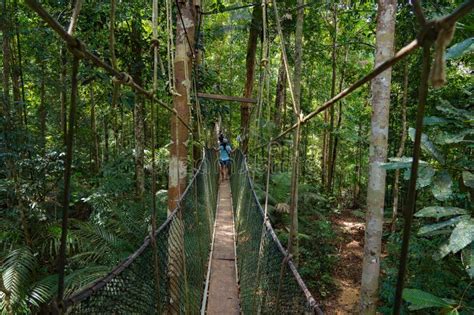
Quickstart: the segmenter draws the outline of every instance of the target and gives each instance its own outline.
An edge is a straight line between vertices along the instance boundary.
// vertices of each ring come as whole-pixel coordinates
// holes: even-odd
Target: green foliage
[[[446,53],[446,58],[447,60],[454,59],[458,58],[464,55],[464,54],[472,52],[474,49],[474,37],[472,37],[460,42],[455,44],[448,49]]]
[[[441,308],[448,310],[454,308],[452,307],[456,305],[455,301],[443,299],[421,290],[415,289],[404,289],[403,294],[403,299],[410,303],[409,310],[417,310],[434,307]]]

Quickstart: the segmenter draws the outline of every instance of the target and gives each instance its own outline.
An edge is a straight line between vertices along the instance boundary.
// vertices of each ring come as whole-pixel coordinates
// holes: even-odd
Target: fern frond
[[[28,289],[32,280],[33,272],[38,266],[36,258],[30,249],[26,247],[22,247],[11,251],[6,258],[1,268],[3,282],[5,287],[11,294],[12,302],[19,301],[23,299],[27,295]]]

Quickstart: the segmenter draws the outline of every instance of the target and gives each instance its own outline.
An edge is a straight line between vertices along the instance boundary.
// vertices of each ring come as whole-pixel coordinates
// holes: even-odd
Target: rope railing
[[[281,243],[259,202],[250,177],[245,156],[239,150],[234,157],[233,173],[231,177],[232,195],[235,219],[237,263],[237,271],[239,278],[241,310],[244,314],[265,314],[288,313],[301,314],[305,313],[316,314],[322,314],[322,311],[303,281],[291,257]]]
[[[210,222],[214,220],[217,197],[217,173],[215,155],[210,151],[206,151],[205,156],[194,176],[182,196],[177,207],[155,233],[155,248],[153,248],[152,240],[149,235],[137,250],[104,277],[99,279],[65,299],[62,304],[62,309],[69,314],[128,314],[199,313],[207,270],[208,256],[211,242],[212,228]],[[154,251],[158,257],[154,260]]]

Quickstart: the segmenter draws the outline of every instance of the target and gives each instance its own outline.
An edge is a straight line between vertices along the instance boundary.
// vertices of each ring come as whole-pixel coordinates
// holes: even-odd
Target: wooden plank
[[[211,99],[215,100],[232,101],[247,103],[257,103],[257,100],[252,98],[248,98],[232,96],[222,95],[213,94],[201,93],[197,93],[198,97],[203,98]]]

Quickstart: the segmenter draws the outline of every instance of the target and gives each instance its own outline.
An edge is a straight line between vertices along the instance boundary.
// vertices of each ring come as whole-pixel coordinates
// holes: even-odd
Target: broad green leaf
[[[470,120],[474,119],[474,114],[469,111],[452,106],[449,102],[445,100],[441,100],[441,105],[436,106],[436,109],[451,116],[462,119],[463,120]]]
[[[429,206],[431,207],[426,207],[415,213],[415,217],[430,217],[439,219],[440,218],[445,217],[462,214],[463,215],[467,214],[467,211],[461,208],[453,207]]]
[[[466,246],[462,251],[462,260],[468,274],[471,279],[474,279],[474,242],[473,242],[469,245],[471,246]]]
[[[385,169],[388,170],[403,169],[410,168],[412,163],[412,157],[406,157],[404,156],[399,158],[395,157],[389,158],[389,162],[383,163],[380,164],[380,167]],[[420,160],[419,163],[421,165],[425,165],[428,163],[427,162]]]
[[[431,154],[436,160],[442,164],[444,164],[445,160],[443,156],[437,149],[435,145],[431,142],[426,134],[422,133],[421,138],[421,146],[423,150]],[[414,141],[415,137],[416,129],[410,127],[408,132],[411,140]]]
[[[429,116],[423,118],[423,125],[437,125],[444,124],[448,123],[448,120],[444,118],[435,116]]]
[[[452,253],[456,253],[474,241],[474,218],[469,220],[465,220],[458,223],[450,237],[449,244],[449,248]]]
[[[464,185],[471,188],[474,188],[474,174],[473,174],[468,171],[463,171],[462,174]]]
[[[437,137],[436,142],[440,144],[447,144],[458,143],[464,141],[465,136],[474,133],[474,129],[467,129],[455,134],[445,133],[441,134]]]
[[[460,222],[460,221],[469,219],[471,217],[468,215],[461,215],[463,216],[458,216],[445,221],[434,224],[431,224],[423,226],[419,229],[418,234],[419,235],[425,235],[437,230],[454,225]]]
[[[438,253],[435,253],[433,256],[434,260],[439,260],[443,258],[449,254],[450,252],[449,246],[447,242],[443,244],[442,244],[439,249]]]
[[[435,198],[441,201],[445,201],[446,200],[451,196],[452,192],[452,181],[451,177],[447,171],[443,170],[434,177],[432,189],[431,190]]]
[[[426,163],[427,164],[420,164],[418,170],[418,176],[416,185],[417,189],[419,189],[427,186],[431,184],[432,182],[433,176],[435,175],[435,171],[431,166]],[[409,168],[405,170],[404,174],[404,178],[405,180],[409,180],[411,176],[411,168]]]
[[[451,309],[448,313],[445,314],[448,315],[459,315],[459,313],[457,309],[455,308]]]
[[[435,171],[431,166],[427,165],[420,165],[418,173],[418,176],[416,185],[417,189],[425,187],[431,184],[433,176],[435,175]]]
[[[409,310],[418,310],[426,308],[437,307],[442,308],[449,307],[454,304],[451,302],[424,291],[416,289],[403,289],[403,299],[410,303]]]
[[[446,60],[454,59],[460,57],[466,53],[471,52],[474,50],[474,37],[471,37],[459,43],[454,44],[454,45],[447,49],[446,54]]]

